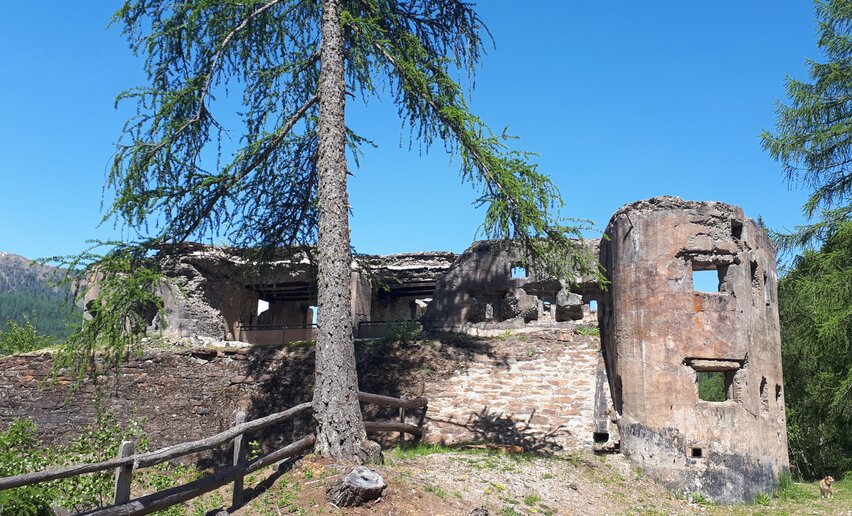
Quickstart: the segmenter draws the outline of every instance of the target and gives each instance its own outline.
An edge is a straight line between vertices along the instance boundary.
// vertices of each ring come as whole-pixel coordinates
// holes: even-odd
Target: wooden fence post
[[[133,463],[126,466],[116,467],[115,477],[114,505],[120,505],[129,502],[130,498],[131,484],[133,472]],[[134,454],[134,441],[122,441],[119,450],[118,458],[125,458]]]
[[[243,493],[243,476],[237,476],[233,483],[232,504],[232,508],[237,508],[242,505]],[[244,449],[243,444],[244,438],[244,434],[240,434],[233,439],[233,465],[236,466],[243,460],[244,454]],[[235,426],[246,422],[246,412],[242,411],[238,411],[235,420]]]
[[[406,410],[404,407],[400,407],[399,410],[399,417],[400,423],[405,423],[405,418]],[[401,430],[399,435],[400,445],[405,443],[405,432]]]

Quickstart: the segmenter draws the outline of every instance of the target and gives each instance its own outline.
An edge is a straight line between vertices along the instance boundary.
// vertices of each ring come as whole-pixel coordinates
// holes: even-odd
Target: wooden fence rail
[[[133,454],[133,442],[128,441],[122,442],[118,458],[91,464],[83,464],[0,478],[0,490],[9,489],[89,473],[115,469],[115,481],[114,505],[90,511],[82,514],[103,516],[148,514],[186,501],[230,483],[234,483],[232,506],[237,507],[242,504],[243,476],[284,459],[298,455],[313,448],[316,438],[311,435],[257,459],[248,462],[244,461],[244,435],[281,422],[312,408],[312,402],[306,402],[283,411],[245,423],[245,413],[239,412],[233,427],[207,438],[175,445],[151,452]],[[233,465],[210,476],[173,488],[148,495],[134,500],[130,500],[130,486],[133,473],[136,469],[155,465],[178,457],[211,449],[231,441],[233,445]],[[421,427],[404,423],[406,409],[421,408],[428,404],[424,398],[408,399],[358,392],[359,401],[387,407],[400,408],[400,422],[382,422],[364,421],[366,432],[386,432],[391,431],[406,432],[418,438],[422,436]]]
[[[96,509],[82,514],[79,516],[124,516],[148,514],[187,501],[223,486],[235,480],[284,459],[298,455],[311,449],[314,445],[316,438],[311,435],[276,451],[250,462],[229,467],[210,476],[179,486],[145,496],[131,501],[122,505]]]
[[[236,426],[213,436],[199,440],[175,445],[151,452],[122,457],[96,463],[78,465],[3,478],[0,478],[0,490],[22,486],[89,473],[108,470],[132,465],[134,469],[151,466],[185,455],[208,450],[231,440],[238,435],[261,429],[280,422],[311,408],[311,402],[307,402],[277,413]]]

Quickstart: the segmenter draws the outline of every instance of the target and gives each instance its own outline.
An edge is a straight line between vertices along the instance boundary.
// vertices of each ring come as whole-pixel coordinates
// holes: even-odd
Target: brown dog
[[[832,498],[833,494],[832,485],[834,481],[833,477],[829,475],[823,478],[819,483],[820,493],[823,498]]]

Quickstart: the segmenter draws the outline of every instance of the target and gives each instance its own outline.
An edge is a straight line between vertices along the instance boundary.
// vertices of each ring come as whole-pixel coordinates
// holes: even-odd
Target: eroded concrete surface
[[[600,257],[612,284],[600,307],[604,348],[615,405],[620,414],[621,450],[648,473],[676,490],[697,491],[719,502],[743,502],[771,489],[774,481],[788,468],[774,250],[765,232],[738,208],[718,202],[690,202],[666,196],[626,205],[610,219]],[[725,401],[699,400],[698,373],[715,373],[725,380]],[[698,292],[693,282],[694,270],[716,270],[718,277],[717,292]]]

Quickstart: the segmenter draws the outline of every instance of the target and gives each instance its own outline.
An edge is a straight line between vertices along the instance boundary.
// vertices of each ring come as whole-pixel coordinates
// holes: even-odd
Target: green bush
[[[0,355],[5,355],[17,353],[24,353],[48,347],[57,343],[52,337],[40,334],[36,329],[36,323],[30,320],[29,316],[23,314],[23,324],[11,319],[7,320],[7,332],[0,331]]]
[[[697,376],[699,399],[706,401],[717,402],[721,402],[727,400],[725,381],[725,374],[722,372],[698,372]]]
[[[117,422],[113,414],[102,409],[96,401],[96,423],[69,444],[50,449],[45,447],[36,436],[36,425],[29,419],[15,419],[6,431],[0,433],[0,476],[4,477],[75,464],[98,462],[116,457],[122,440],[137,440],[137,451],[147,449],[147,441],[139,423],[133,422],[124,427]],[[28,516],[38,516],[52,514],[50,506],[54,504],[76,512],[111,504],[113,494],[113,471],[103,471],[4,491],[0,491],[0,514]]]
[[[15,419],[5,432],[0,432],[0,476],[4,477],[27,473],[43,469],[49,465],[52,461],[48,452],[42,449],[35,435],[35,424],[29,419]],[[51,514],[50,504],[55,495],[54,489],[45,484],[0,491],[0,514],[12,514],[26,516],[44,515]]]
[[[598,327],[586,326],[581,325],[576,328],[575,333],[582,336],[596,336],[600,335],[600,331]]]
[[[409,344],[420,338],[422,332],[420,324],[415,321],[400,321],[390,325],[385,340],[391,342],[397,342],[403,344]]]

